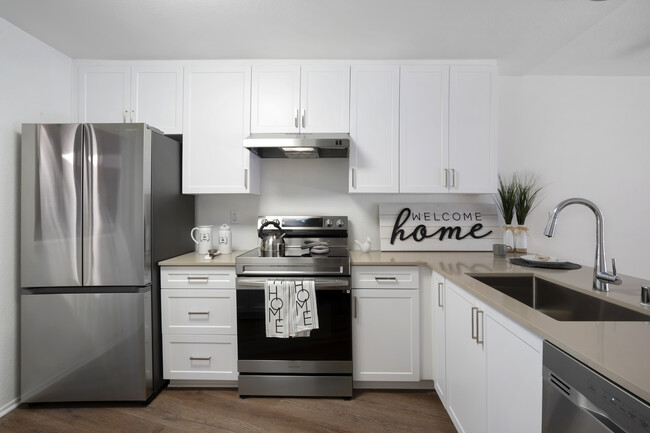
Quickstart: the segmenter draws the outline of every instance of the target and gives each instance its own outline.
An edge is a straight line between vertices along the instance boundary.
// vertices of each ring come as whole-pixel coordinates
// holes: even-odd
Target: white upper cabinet
[[[331,66],[303,66],[301,70],[301,133],[344,133],[349,132],[350,66],[333,65]]]
[[[79,121],[93,123],[117,123],[144,122],[169,134],[182,134],[183,68],[176,64],[163,65],[159,64],[153,65],[137,63],[132,66],[120,64],[116,65],[79,66]]]
[[[183,167],[183,192],[196,194],[205,193],[259,193],[259,181],[258,158],[243,147],[243,139],[250,133],[250,66],[202,66],[189,66],[185,70],[185,80]]]
[[[144,65],[142,66],[133,66],[131,70],[131,114],[133,122],[144,122],[161,130],[167,134],[182,134],[183,66],[158,66]]]
[[[400,79],[400,192],[413,193],[431,193],[444,192],[448,190],[446,177],[448,170],[449,67],[436,65],[401,66]]]
[[[318,133],[322,132],[335,133],[344,133],[349,131],[349,113],[350,69],[348,65],[262,65],[252,67],[252,98],[251,129],[252,133]]]
[[[496,193],[497,183],[497,153],[496,149],[497,129],[497,104],[496,71],[493,65],[457,65],[450,68],[449,114],[449,192],[472,193]]]
[[[90,123],[117,123],[130,122],[130,66],[79,66],[79,106],[79,122]]]
[[[398,193],[399,186],[399,65],[353,65],[351,72],[350,124],[350,163],[349,192],[354,193],[372,193],[385,192]]]
[[[382,193],[491,193],[496,191],[497,169],[496,136],[496,67],[491,64],[461,65],[421,64],[395,66],[395,65],[352,66],[351,81],[350,124],[351,143],[350,164],[350,192]],[[389,69],[397,84],[386,82]]]
[[[252,83],[252,98],[251,129],[253,133],[261,132],[276,133],[299,133],[300,97],[300,65],[284,65],[282,66],[253,66]]]

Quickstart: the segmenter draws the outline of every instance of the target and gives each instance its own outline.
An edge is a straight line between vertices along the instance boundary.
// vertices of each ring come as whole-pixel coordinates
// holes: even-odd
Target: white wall
[[[19,304],[18,291],[20,283],[19,245],[20,162],[20,131],[22,122],[70,122],[71,92],[71,59],[27,34],[6,21],[0,18],[0,146],[2,150],[0,161],[0,258],[2,269],[0,279],[0,417],[17,404],[20,392],[19,381]]]
[[[549,213],[561,200],[572,197],[584,197],[596,203],[604,214],[607,259],[616,258],[618,272],[650,279],[650,77],[580,77],[528,76],[521,78],[501,77],[500,148],[499,172],[503,174],[527,170],[540,176],[541,183],[545,186],[539,206],[525,223],[532,231],[528,246],[530,251],[552,255],[593,267],[595,248],[595,216],[585,206],[573,205],[562,211],[554,238],[545,238],[543,232]]]

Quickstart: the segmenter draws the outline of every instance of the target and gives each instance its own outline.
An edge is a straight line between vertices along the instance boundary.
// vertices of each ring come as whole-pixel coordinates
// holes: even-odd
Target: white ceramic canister
[[[219,229],[218,235],[219,251],[222,254],[232,254],[232,233],[231,228],[227,224],[223,224]]]
[[[191,231],[191,237],[194,242],[198,245],[197,252],[199,254],[208,254],[209,249],[212,249],[212,225],[201,225],[203,226],[194,227]],[[195,231],[197,232],[197,236],[195,236]]]

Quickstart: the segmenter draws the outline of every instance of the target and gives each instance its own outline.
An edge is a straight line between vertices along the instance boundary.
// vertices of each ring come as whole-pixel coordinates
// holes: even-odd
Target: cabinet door
[[[402,66],[400,73],[400,192],[413,193],[430,193],[447,192],[448,146],[448,104],[449,66],[420,65],[418,66]]]
[[[449,117],[449,167],[452,172],[450,183],[450,192],[475,193],[496,193],[497,171],[496,138],[497,117],[496,90],[496,71],[492,65],[464,65],[450,67]]]
[[[301,132],[306,133],[349,133],[349,125],[350,67],[346,65],[334,65],[332,66],[302,66],[301,71]]]
[[[353,379],[357,381],[420,381],[419,355],[419,290],[367,289],[353,289],[354,300],[353,305]]]
[[[79,66],[79,122],[90,123],[122,123],[131,121],[130,102],[130,66],[118,66]]]
[[[446,382],[446,354],[445,315],[446,311],[445,304],[445,278],[435,272],[432,272],[433,314],[433,362],[434,360],[433,371],[434,387],[441,401],[446,408],[447,405]]]
[[[396,193],[399,189],[399,66],[393,65],[374,65],[370,66],[354,65],[351,72],[350,123],[350,168],[349,189],[350,193]]]
[[[133,122],[144,122],[169,134],[182,134],[182,128],[183,67],[179,66],[138,65],[131,68],[131,112],[130,117]]]
[[[300,129],[300,65],[283,65],[281,66],[254,66],[252,72],[252,98],[251,129],[252,133],[297,133]]]
[[[249,134],[250,92],[250,66],[224,67],[193,66],[185,69],[185,98],[183,122],[184,128],[183,163],[183,193],[240,193],[259,192],[259,181],[251,183],[252,171],[256,170],[256,157],[243,147],[243,139]]]
[[[472,324],[477,320],[475,310],[479,305],[475,299],[448,281],[446,283],[446,358],[451,361],[446,365],[447,393],[447,410],[457,429],[462,433],[481,433],[486,431],[486,381],[484,344],[480,344],[471,337],[477,333]],[[483,337],[483,324],[479,322],[479,336]]]
[[[501,314],[487,310],[486,332],[489,336],[489,341],[486,347],[487,375],[487,432],[492,433],[516,433],[521,432],[540,433],[542,429],[542,351],[543,339]]]

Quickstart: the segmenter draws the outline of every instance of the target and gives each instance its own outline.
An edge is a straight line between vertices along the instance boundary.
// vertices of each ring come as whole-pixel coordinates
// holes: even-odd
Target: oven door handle
[[[262,278],[237,278],[236,283],[236,288],[239,290],[256,290],[263,289],[267,280],[272,281],[282,280],[301,281],[302,279],[298,278],[294,279],[290,278],[270,278],[266,279]],[[305,278],[304,280],[314,281],[314,287],[318,290],[350,290],[350,279],[317,279]]]

